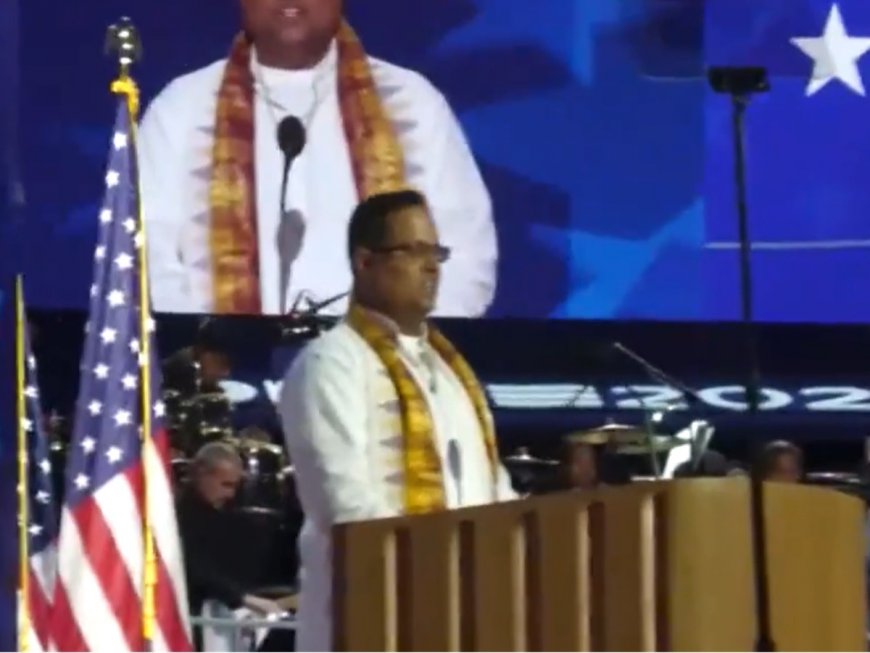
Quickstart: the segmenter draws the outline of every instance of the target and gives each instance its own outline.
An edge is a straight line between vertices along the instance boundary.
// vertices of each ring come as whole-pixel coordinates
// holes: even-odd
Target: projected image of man
[[[149,106],[140,131],[141,168],[144,208],[150,232],[150,274],[155,306],[158,311],[266,314],[285,314],[302,296],[316,302],[349,290],[352,276],[342,247],[349,218],[358,201],[374,194],[404,188],[416,188],[429,199],[432,216],[453,256],[445,265],[435,313],[442,316],[480,316],[489,308],[495,289],[497,246],[490,199],[460,127],[444,96],[418,73],[368,56],[350,25],[343,20],[343,0],[240,0],[244,29],[233,42],[228,58],[173,80]],[[292,161],[282,210],[281,192],[284,157],[277,139],[278,126],[290,116],[298,120],[305,139],[300,154]],[[348,305],[344,302],[331,306],[333,313],[342,313]]]

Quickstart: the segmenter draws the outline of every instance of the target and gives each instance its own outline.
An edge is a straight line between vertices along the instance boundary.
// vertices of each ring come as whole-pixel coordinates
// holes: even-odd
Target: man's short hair
[[[229,329],[221,323],[223,322],[217,318],[210,317],[203,320],[200,324],[194,339],[194,346],[200,351],[207,351],[212,352],[225,353],[226,347],[227,336],[225,332]]]
[[[803,465],[803,452],[798,446],[791,442],[784,440],[778,440],[767,443],[762,450],[756,462],[754,472],[764,479],[774,468],[778,459],[784,455],[789,455],[794,457],[797,461],[799,465]]]
[[[196,472],[208,472],[213,470],[221,463],[228,462],[239,467],[243,467],[243,462],[236,448],[231,443],[220,441],[216,441],[205,444],[197,451],[193,460],[193,467]]]
[[[374,249],[384,245],[388,231],[388,220],[391,215],[404,209],[415,207],[426,207],[427,203],[423,195],[415,190],[407,189],[372,195],[358,204],[351,217],[348,235],[348,254],[351,258],[354,252],[360,247]]]

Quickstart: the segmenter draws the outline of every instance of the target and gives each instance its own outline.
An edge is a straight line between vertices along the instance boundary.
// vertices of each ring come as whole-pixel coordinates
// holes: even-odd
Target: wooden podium
[[[749,486],[745,478],[644,483],[586,493],[572,493],[430,515],[350,524],[336,527],[333,553],[335,650],[430,651],[753,650],[756,634]],[[777,650],[865,650],[866,620],[864,506],[858,499],[818,487],[765,484],[765,504],[772,633]]]

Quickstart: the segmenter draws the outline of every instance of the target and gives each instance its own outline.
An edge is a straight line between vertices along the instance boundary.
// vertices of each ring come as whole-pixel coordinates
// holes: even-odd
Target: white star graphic
[[[111,446],[106,452],[106,455],[108,462],[114,464],[120,461],[123,453],[121,449],[115,446]]]
[[[119,270],[126,270],[131,268],[133,264],[133,260],[131,256],[125,253],[120,253],[115,259],[115,263]]]
[[[93,416],[98,416],[101,412],[102,406],[101,402],[95,400],[90,402],[88,406],[89,413]]]
[[[139,351],[139,343],[138,339],[132,339],[129,346],[132,353],[138,353]]]
[[[118,410],[114,417],[115,422],[117,426],[121,426],[130,424],[131,420],[131,412],[124,410]]]
[[[107,173],[105,180],[105,182],[108,188],[112,188],[118,184],[119,180],[119,173],[112,170]]]
[[[28,532],[33,536],[37,536],[41,533],[43,529],[42,526],[41,526],[37,524],[33,524],[28,528]]]
[[[838,5],[834,2],[829,13],[823,34],[819,37],[796,37],[789,40],[814,61],[813,73],[805,94],[811,96],[820,90],[835,78],[862,97],[866,93],[857,63],[861,56],[870,50],[870,38],[862,37],[850,37],[847,32]]]
[[[92,284],[90,288],[90,296],[92,297],[96,297],[98,293],[98,288],[96,284]]]
[[[37,502],[44,504],[49,503],[50,498],[50,494],[43,490],[37,492],[35,497]]]
[[[32,371],[36,369],[36,361],[35,356],[32,355],[28,356],[27,361],[28,368]]]
[[[127,233],[133,233],[136,229],[136,221],[133,217],[129,217],[124,221],[123,225]]]
[[[131,374],[126,374],[122,379],[122,384],[125,390],[135,390],[137,387],[137,377]]]
[[[82,450],[86,453],[91,453],[94,451],[96,443],[94,439],[88,436],[83,439],[81,443]]]
[[[97,378],[102,380],[108,378],[109,367],[103,363],[99,363],[94,369],[94,373]]]
[[[107,224],[111,222],[113,217],[111,209],[106,208],[100,212],[99,219],[102,224]]]
[[[50,461],[47,459],[43,459],[39,464],[39,466],[44,475],[50,474],[52,469]]]
[[[100,336],[103,343],[108,344],[114,343],[116,339],[117,333],[115,329],[109,327],[105,327],[102,332]]]
[[[121,132],[115,132],[113,139],[113,145],[115,150],[120,150],[126,147],[128,143],[128,139],[127,135]]]
[[[137,249],[141,248],[142,245],[144,241],[144,238],[141,231],[136,233],[134,237],[134,244]]]
[[[38,391],[35,386],[29,385],[24,389],[24,395],[29,398],[34,399],[38,397]]]
[[[125,297],[123,291],[118,290],[114,290],[109,293],[108,298],[109,306],[116,307],[124,305],[125,301]]]
[[[95,259],[97,260],[101,260],[105,258],[106,249],[105,246],[100,245],[96,247],[95,252]]]
[[[77,489],[82,490],[86,489],[89,485],[89,477],[81,473],[76,476],[74,483]]]
[[[26,432],[31,431],[33,424],[31,420],[23,416],[20,421],[22,429]]]
[[[155,332],[156,328],[156,323],[154,319],[150,317],[146,319],[146,328],[149,333],[151,333]]]
[[[165,407],[162,401],[157,401],[154,406],[154,412],[155,416],[159,418],[165,416]]]

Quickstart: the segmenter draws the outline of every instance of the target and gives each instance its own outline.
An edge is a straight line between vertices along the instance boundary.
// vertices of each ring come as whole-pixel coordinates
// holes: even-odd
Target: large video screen
[[[863,0],[425,0],[347,0],[347,15],[367,55],[379,108],[389,120],[408,184],[425,190],[443,243],[453,251],[444,268],[438,310],[444,315],[543,318],[738,320],[740,299],[731,100],[709,89],[704,70],[711,64],[762,65],[769,69],[772,91],[753,97],[746,114],[747,175],[755,314],[765,321],[861,322],[869,320],[870,184],[866,184],[870,133],[863,75],[870,75],[870,6]],[[14,233],[32,304],[47,308],[86,306],[114,104],[108,88],[116,67],[102,52],[106,27],[127,13],[141,32],[145,57],[133,70],[143,94],[143,184],[146,215],[156,216],[149,230],[158,310],[220,312],[219,279],[253,284],[261,312],[278,313],[299,302],[307,306],[349,289],[345,226],[361,190],[353,171],[364,158],[366,143],[349,143],[341,58],[305,77],[250,67],[256,92],[281,89],[253,114],[254,131],[247,143],[256,153],[250,193],[257,211],[254,233],[258,258],[231,273],[216,264],[214,128],[225,63],[240,27],[238,0],[89,0],[83,3],[31,0],[21,3],[20,106],[13,159],[22,181]],[[274,127],[289,112],[306,122],[308,142],[291,169],[286,211],[278,206],[282,161]],[[149,108],[162,91],[162,109]]]

